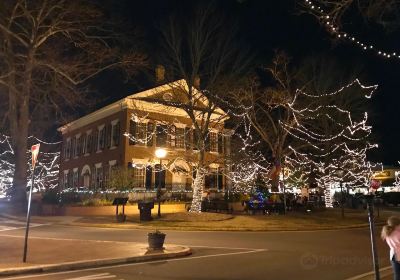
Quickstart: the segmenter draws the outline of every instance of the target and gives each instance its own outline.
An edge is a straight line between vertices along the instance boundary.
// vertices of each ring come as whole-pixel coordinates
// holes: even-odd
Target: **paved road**
[[[167,231],[166,243],[182,244],[193,248],[193,255],[182,259],[125,265],[79,271],[30,276],[2,278],[0,279],[75,280],[116,279],[130,280],[135,279],[190,279],[194,280],[207,279],[279,279],[344,279],[373,270],[372,265],[369,238],[368,228],[351,230],[314,232],[181,232]],[[31,229],[31,236],[74,239],[146,242],[146,231],[138,230],[108,229],[44,225]],[[377,239],[381,266],[389,266],[387,246]],[[23,235],[23,228],[0,233],[0,237],[4,235]]]
[[[26,225],[26,222],[20,221],[18,221],[14,219],[9,218],[0,216],[0,233],[5,231],[9,231],[19,229],[25,229]],[[34,223],[30,223],[30,227],[34,227],[41,226],[44,224]]]

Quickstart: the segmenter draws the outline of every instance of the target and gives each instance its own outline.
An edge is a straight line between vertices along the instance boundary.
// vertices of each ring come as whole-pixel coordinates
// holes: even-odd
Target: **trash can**
[[[147,201],[143,201],[138,203],[138,208],[140,212],[140,221],[148,221],[152,220],[151,211],[154,207],[154,202]]]

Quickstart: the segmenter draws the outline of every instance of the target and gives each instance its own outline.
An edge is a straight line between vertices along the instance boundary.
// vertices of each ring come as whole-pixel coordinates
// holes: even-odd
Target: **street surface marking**
[[[74,278],[68,278],[64,280],[93,280],[104,279],[108,279],[118,277],[115,275],[113,275],[109,273],[103,273],[99,274],[96,274],[90,275]],[[124,279],[119,279],[122,280]]]
[[[23,279],[40,277],[56,275],[76,273],[88,271],[104,270],[112,268],[131,266],[146,265],[146,264],[163,263],[169,262],[184,261],[188,260],[205,258],[212,257],[217,257],[233,255],[247,254],[263,252],[268,251],[268,249],[252,249],[252,250],[241,252],[224,253],[218,254],[199,256],[190,257],[186,257],[174,259],[166,259],[162,260],[145,262],[133,263],[129,263],[117,265],[113,265],[101,267],[94,268],[78,269],[71,271],[58,272],[34,275],[20,276],[5,278],[1,278],[1,280]],[[81,280],[85,279],[90,280],[85,278],[71,278],[66,279],[67,280]],[[210,248],[215,248],[213,247],[207,247]]]
[[[25,228],[26,226],[26,222],[5,218],[0,217],[0,232],[5,231],[15,230]],[[31,222],[30,227],[36,227],[44,225],[45,224],[32,223]]]
[[[375,273],[376,272],[372,271],[367,273],[366,273],[349,278],[345,279],[346,280],[356,280],[367,279],[368,276],[371,280],[374,277]],[[391,273],[392,266],[386,266],[388,267],[384,267],[380,269],[379,270],[381,275],[380,276],[382,277],[389,276]]]
[[[86,239],[70,238],[66,238],[46,237],[37,237],[33,236],[29,238],[31,238],[45,240],[67,241],[86,241],[90,242],[107,243],[119,243],[123,244],[132,243],[143,243],[144,245],[144,242],[139,242],[123,241],[119,241],[99,240]],[[16,235],[4,234],[0,234],[0,236],[6,237],[23,238],[24,238],[24,234]],[[39,226],[44,225],[46,224],[42,224],[40,225],[36,225]]]

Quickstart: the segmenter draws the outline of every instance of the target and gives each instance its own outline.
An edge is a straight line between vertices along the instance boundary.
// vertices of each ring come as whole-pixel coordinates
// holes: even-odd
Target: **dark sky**
[[[254,0],[222,0],[217,2],[222,15],[226,14],[237,23],[242,37],[257,56],[260,65],[265,65],[270,61],[276,49],[284,50],[295,60],[299,61],[306,57],[316,55],[322,52],[334,59],[340,60],[350,67],[358,68],[363,67],[363,84],[378,84],[379,87],[371,101],[370,121],[373,126],[373,133],[379,148],[369,155],[370,160],[383,162],[387,164],[395,164],[400,158],[400,150],[397,144],[400,134],[400,114],[398,89],[400,85],[400,60],[392,60],[378,56],[373,52],[366,52],[351,43],[343,41],[333,41],[331,36],[318,22],[316,18],[306,13],[301,13],[298,5],[301,1],[286,0],[276,1]],[[143,34],[143,39],[146,43],[146,51],[151,59],[153,53],[157,52],[159,42],[156,26],[172,13],[177,12],[183,14],[194,7],[196,1],[151,0],[143,1],[122,0],[107,2],[111,11],[134,26],[139,27]],[[400,53],[400,38],[397,33],[386,34],[379,29],[367,24],[354,16],[354,22],[347,21],[343,29],[379,47]],[[134,84],[111,83],[104,81],[99,83],[102,92],[111,92],[115,93],[107,99],[107,103],[143,88],[149,87],[148,80],[145,75],[139,75]]]

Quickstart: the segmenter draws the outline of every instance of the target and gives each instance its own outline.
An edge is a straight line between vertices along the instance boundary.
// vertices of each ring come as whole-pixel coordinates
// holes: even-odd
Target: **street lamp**
[[[161,217],[160,205],[161,191],[161,181],[162,163],[162,159],[166,157],[167,153],[167,152],[165,149],[161,148],[157,148],[155,152],[155,156],[160,160],[159,168],[159,172],[158,177],[159,178],[158,182],[157,191],[158,209],[158,217]]]
[[[380,279],[380,275],[378,259],[375,237],[376,236],[375,232],[374,219],[374,204],[375,192],[379,187],[379,182],[378,184],[372,180],[371,182],[370,189],[367,195],[364,195],[365,199],[366,197],[368,211],[368,215],[370,234],[371,246],[373,259],[373,263],[375,275],[375,279],[378,280]]]
[[[343,182],[344,170],[342,169],[338,169],[336,173],[339,178],[340,188],[340,194],[341,192],[340,199],[341,213],[341,217],[344,218],[344,205],[343,188]]]

